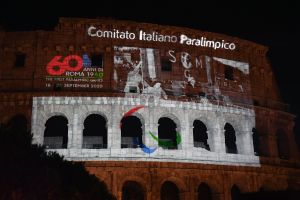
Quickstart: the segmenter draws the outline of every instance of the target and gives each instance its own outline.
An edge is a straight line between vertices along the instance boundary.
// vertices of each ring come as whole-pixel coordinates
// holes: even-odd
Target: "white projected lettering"
[[[158,42],[177,43],[192,46],[206,47],[215,49],[235,50],[236,48],[235,43],[231,43],[224,40],[219,41],[215,40],[210,40],[203,36],[196,38],[191,38],[184,34],[180,34],[179,36],[173,35],[169,35],[161,34],[157,31],[147,32],[143,30],[139,30],[138,32],[131,32],[127,30],[125,31],[121,31],[117,29],[108,30],[104,30],[97,28],[94,26],[90,26],[87,30],[87,34],[91,37],[105,38],[116,39],[120,39],[133,40],[137,39],[141,41],[152,42]]]
[[[234,43],[228,43],[223,40],[220,42],[221,41],[216,41],[208,40],[204,37],[199,38],[201,39],[194,38],[190,38],[187,36],[183,34],[181,34],[180,37],[180,43],[182,44],[198,46],[209,47],[216,49],[220,49],[219,48],[223,49],[227,49],[234,50],[236,47]]]

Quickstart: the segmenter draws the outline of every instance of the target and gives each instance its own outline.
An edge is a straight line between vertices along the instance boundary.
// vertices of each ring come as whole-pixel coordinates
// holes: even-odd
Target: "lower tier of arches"
[[[294,176],[300,173],[299,169],[267,166],[257,167],[230,166],[210,165],[201,164],[181,163],[151,162],[121,161],[91,161],[84,164],[90,173],[94,174],[107,185],[108,189],[117,197],[117,200],[173,200],[231,200],[235,199],[241,194],[245,194],[263,191],[286,191],[291,189],[295,191],[300,191],[300,176]],[[288,174],[294,174],[293,176]]]

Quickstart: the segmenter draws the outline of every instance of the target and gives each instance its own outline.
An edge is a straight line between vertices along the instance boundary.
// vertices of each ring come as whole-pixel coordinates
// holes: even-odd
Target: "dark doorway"
[[[231,124],[227,123],[226,123],[224,128],[225,130],[225,137],[226,153],[238,154],[237,153],[236,138],[235,131]]]
[[[121,125],[121,148],[138,148],[143,142],[142,136],[143,136],[142,124],[139,118],[135,116],[127,116],[122,119],[121,122],[120,127]]]
[[[163,147],[165,149],[176,149],[178,148],[177,143],[177,134],[180,134],[176,132],[177,125],[176,124],[172,119],[165,117],[161,117],[158,122],[159,126],[158,125],[158,130],[159,146]]]
[[[260,154],[259,145],[260,143],[259,138],[259,134],[256,128],[253,128],[252,131],[253,135],[252,133],[253,140],[254,154],[257,156],[261,155]]]
[[[145,196],[145,194],[141,185],[138,183],[134,181],[126,181],[123,186],[122,189],[122,200],[142,200],[147,199],[143,196]]]
[[[210,188],[207,184],[203,183],[201,183],[198,188],[198,200],[212,200],[212,193]]]
[[[195,120],[193,123],[193,131],[194,147],[206,148],[204,149],[209,150],[210,150],[209,144],[207,143],[208,137],[207,132],[207,128],[203,122],[199,120]]]
[[[45,126],[46,127],[44,133],[44,144],[46,147],[47,148],[54,149],[67,148],[68,140],[68,120],[63,116],[54,116],[50,118],[49,118],[46,123]]]
[[[241,198],[241,192],[239,188],[235,185],[233,185],[231,189],[231,200],[240,200]]]
[[[83,140],[82,148],[93,149],[107,148],[107,134],[106,119],[102,116],[98,114],[90,114],[84,121]]]
[[[165,182],[164,182],[161,188],[161,194],[160,192],[161,200],[180,200],[179,191],[178,187],[173,182],[167,181]]]

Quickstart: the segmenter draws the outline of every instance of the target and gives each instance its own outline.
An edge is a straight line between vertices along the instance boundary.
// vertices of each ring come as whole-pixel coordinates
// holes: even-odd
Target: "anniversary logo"
[[[81,56],[77,55],[72,55],[64,56],[58,55],[52,58],[52,60],[47,64],[46,69],[48,75],[46,77],[46,87],[53,87],[57,89],[66,88],[93,88],[98,89],[102,88],[103,76],[103,70],[102,63],[98,63],[97,65],[93,65],[92,61],[87,54]]]

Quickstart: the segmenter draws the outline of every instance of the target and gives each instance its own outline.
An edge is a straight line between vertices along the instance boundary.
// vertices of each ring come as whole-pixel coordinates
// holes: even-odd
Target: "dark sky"
[[[59,16],[72,17],[94,18],[99,17],[111,17],[117,19],[133,20],[140,22],[158,23],[164,25],[171,25],[194,28],[206,31],[216,32],[238,37],[259,43],[271,47],[268,53],[284,102],[291,104],[290,111],[295,114],[300,115],[300,98],[298,94],[300,85],[297,80],[299,80],[300,65],[297,59],[299,59],[300,31],[300,7],[297,1],[270,1],[266,2],[262,0],[258,1],[241,1],[236,2],[226,1],[214,2],[216,1],[178,0],[159,0],[144,1],[142,0],[132,1],[128,0],[118,1],[106,1],[101,0],[95,1],[61,0],[61,2],[53,0],[51,1],[23,1],[10,0],[6,2],[1,1],[0,6],[0,24],[7,30],[31,30],[38,29],[51,30],[57,24]],[[297,117],[296,131],[300,142],[300,121]]]

